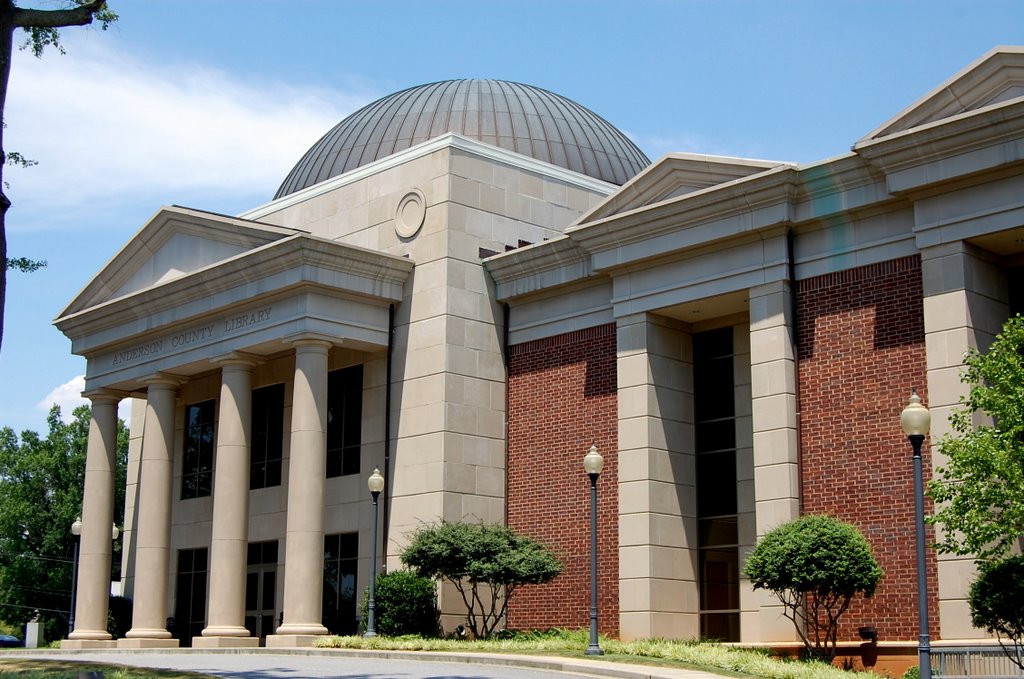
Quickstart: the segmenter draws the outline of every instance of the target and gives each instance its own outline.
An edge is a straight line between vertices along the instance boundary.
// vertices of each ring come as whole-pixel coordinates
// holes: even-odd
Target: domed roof
[[[592,111],[564,97],[536,87],[501,80],[449,80],[413,87],[387,96],[364,107],[344,119],[310,148],[285,179],[274,198],[282,197],[449,132],[471,138],[618,185],[625,183],[651,162],[621,131]]]

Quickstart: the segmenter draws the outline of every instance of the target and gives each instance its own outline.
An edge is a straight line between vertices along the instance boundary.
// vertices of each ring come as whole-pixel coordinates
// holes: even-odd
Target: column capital
[[[306,347],[314,347],[321,346],[329,350],[333,346],[342,343],[342,339],[319,333],[303,332],[287,336],[282,338],[285,343],[290,344],[295,348]]]
[[[222,367],[236,366],[241,367],[252,367],[264,361],[262,357],[252,354],[240,351],[233,351],[226,354],[213,358],[212,362]]]
[[[116,404],[125,398],[129,397],[130,393],[106,388],[99,388],[81,392],[82,397],[91,401],[94,405],[103,404]]]
[[[163,372],[159,372],[142,379],[143,383],[150,387],[158,386],[162,386],[166,388],[176,388],[188,381],[186,377]]]

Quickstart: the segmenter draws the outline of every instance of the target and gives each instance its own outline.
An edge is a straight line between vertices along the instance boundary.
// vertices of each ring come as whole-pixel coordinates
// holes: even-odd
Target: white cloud
[[[21,207],[41,204],[58,213],[100,202],[126,202],[147,195],[186,195],[197,190],[209,195],[240,194],[268,199],[304,151],[344,116],[374,97],[358,85],[350,92],[294,86],[283,82],[259,82],[193,63],[168,59],[157,63],[140,60],[100,41],[79,41],[69,45],[68,55],[48,54],[40,60],[18,52],[13,66],[6,115],[8,125],[5,146],[39,162],[38,166],[25,170],[13,169],[7,175]]]
[[[61,408],[62,419],[66,422],[71,420],[72,412],[77,406],[90,404],[88,400],[82,397],[81,393],[85,387],[85,375],[79,375],[51,390],[35,407],[47,413],[54,403]]]
[[[80,395],[85,388],[85,375],[79,375],[51,390],[46,397],[36,404],[37,409],[48,413],[51,407],[55,404],[61,408],[61,419],[66,422],[70,422],[75,408],[82,405],[90,405],[90,401]],[[118,417],[130,425],[131,407],[132,399],[121,399],[118,410]]]

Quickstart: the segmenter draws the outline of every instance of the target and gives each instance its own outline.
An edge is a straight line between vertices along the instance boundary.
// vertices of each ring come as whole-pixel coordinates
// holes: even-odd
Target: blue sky
[[[47,260],[50,266],[31,275],[10,273],[6,327],[0,359],[0,426],[43,431],[48,403],[56,400],[71,410],[86,365],[50,322],[161,205],[177,204],[233,214],[268,201],[292,165],[331,126],[358,107],[401,88],[443,79],[473,77],[515,80],[550,89],[591,108],[631,136],[652,159],[671,151],[744,156],[806,163],[847,152],[853,143],[997,44],[1024,44],[1024,3],[1019,0],[828,1],[635,0],[348,2],[335,0],[111,0],[121,19],[111,30],[65,29],[66,56],[51,51],[40,61],[21,51],[14,58],[7,106],[5,147],[39,161],[39,166],[5,172],[13,207],[7,216],[10,254]],[[33,5],[50,9],[60,3],[39,1]]]

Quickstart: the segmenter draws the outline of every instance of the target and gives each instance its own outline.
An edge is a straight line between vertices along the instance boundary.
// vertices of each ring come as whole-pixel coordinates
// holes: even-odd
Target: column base
[[[266,636],[266,648],[293,648],[312,647],[317,639],[327,635],[297,634],[275,634]]]
[[[259,646],[259,637],[224,636],[197,636],[192,638],[192,648],[255,648]]]
[[[158,648],[175,648],[179,647],[179,640],[172,638],[168,639],[156,638],[122,638],[117,641],[117,649],[135,649]]]
[[[117,647],[117,642],[112,639],[107,640],[89,639],[66,639],[61,641],[60,649],[65,649],[76,650],[103,649],[112,649]]]

